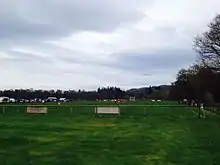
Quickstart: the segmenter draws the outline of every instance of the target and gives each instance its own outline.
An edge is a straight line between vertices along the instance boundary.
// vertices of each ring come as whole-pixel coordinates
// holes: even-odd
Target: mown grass
[[[0,114],[0,165],[91,165],[177,165],[205,165],[220,164],[220,144],[219,142],[220,136],[219,117],[212,115],[200,120],[189,108],[179,107],[138,107],[132,106],[126,107],[122,107],[122,115],[114,117],[98,117],[94,116],[92,107],[81,107],[75,108],[73,113],[69,113],[69,107],[60,107],[49,107],[49,113],[45,115],[36,115],[23,113],[23,109],[15,107],[6,108],[6,114]]]

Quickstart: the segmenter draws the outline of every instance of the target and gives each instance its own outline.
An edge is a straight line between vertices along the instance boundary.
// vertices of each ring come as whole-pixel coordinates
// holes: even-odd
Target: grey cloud
[[[9,57],[8,60],[8,61],[21,62],[25,62],[25,63],[29,62],[33,62],[38,63],[36,62],[41,62],[41,64],[44,63],[52,63],[52,60],[51,62],[50,58],[38,56],[37,54],[31,53],[27,53],[11,50],[9,50],[5,53],[7,53]]]
[[[75,31],[85,30],[100,31],[107,31],[112,30],[122,23],[127,22],[131,22],[136,21],[142,18],[143,13],[134,9],[131,3],[126,4],[126,1],[120,1],[121,3],[117,4],[116,2],[110,1],[95,0],[89,1],[73,0],[51,1],[53,0],[35,0],[31,1],[27,0],[23,0],[18,2],[10,0],[3,0],[0,5],[0,39],[8,39],[35,40],[43,38],[52,39],[50,38],[64,36]]]
[[[54,74],[54,65],[53,61],[49,58],[43,57],[41,57],[35,54],[29,53],[24,53],[16,51],[9,50],[6,52],[9,58],[1,58],[0,56],[0,62],[1,68],[4,68],[4,70],[12,69],[12,68],[17,70],[20,71],[31,74],[39,73],[44,74]]]
[[[74,58],[70,57],[66,58],[61,57],[60,60],[62,60],[68,63],[81,63],[86,65],[88,64],[93,65],[106,66],[111,68],[115,68],[128,71],[131,73],[141,74],[144,76],[150,76],[156,73],[164,71],[169,72],[177,72],[180,68],[184,68],[187,67],[194,62],[196,58],[196,54],[192,51],[190,50],[186,50],[178,49],[176,50],[167,50],[159,51],[152,53],[148,53],[146,50],[146,53],[137,53],[127,52],[124,54],[117,55],[117,60],[112,62],[104,61],[103,62],[87,61],[78,60]]]
[[[130,6],[125,5],[122,3],[123,6],[118,6],[112,1],[94,0],[90,1],[72,0],[74,1],[66,0],[59,2],[58,0],[57,3],[53,1],[46,1],[40,0],[35,4],[39,10],[34,10],[41,12],[36,14],[46,22],[50,22],[52,24],[60,22],[64,23],[66,26],[81,30],[107,30],[112,29],[122,22],[136,21],[136,20],[141,18],[143,15]],[[125,2],[124,0],[120,2]]]
[[[133,54],[129,54],[120,56],[117,63],[113,65],[123,69],[132,70],[141,73],[144,75],[152,74],[147,71],[162,71],[173,70],[176,72],[178,69],[182,67],[186,67],[194,61],[196,56],[194,52],[189,50],[180,50],[176,49],[178,50],[168,50],[160,51],[153,53],[137,54],[139,53]]]
[[[33,24],[19,20],[8,20],[4,21],[4,22],[0,20],[1,21],[0,24],[1,31],[0,32],[0,39],[22,39],[23,41],[26,40],[37,40],[43,38],[47,36],[49,37],[50,36],[56,35],[61,33],[59,29],[50,25],[45,25]]]

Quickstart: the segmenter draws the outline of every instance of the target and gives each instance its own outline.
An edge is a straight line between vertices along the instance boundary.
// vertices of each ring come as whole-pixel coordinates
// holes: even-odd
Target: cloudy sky
[[[193,37],[199,33],[203,32],[211,19],[218,13],[220,13],[220,0],[214,0],[106,0],[0,0],[0,7],[0,89],[20,88],[63,89],[95,89],[100,86],[118,86],[124,89],[132,87],[136,87],[152,85],[167,84],[175,80],[175,75],[180,68],[186,67],[195,60],[196,55],[192,49],[193,42]]]

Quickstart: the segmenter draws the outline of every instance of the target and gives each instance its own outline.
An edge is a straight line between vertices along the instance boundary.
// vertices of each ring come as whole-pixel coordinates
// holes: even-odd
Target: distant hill
[[[171,85],[161,85],[159,86],[153,86],[137,88],[133,88],[126,91],[126,95],[129,96],[134,96],[139,99],[143,98],[154,99],[167,99],[169,95],[171,87]]]
[[[158,91],[159,90],[164,91],[168,90],[168,92],[171,88],[171,85],[161,85],[157,86],[152,86],[148,87],[134,88],[128,90],[125,92],[131,93],[136,92],[134,93],[139,92],[145,92],[151,88],[153,91]]]

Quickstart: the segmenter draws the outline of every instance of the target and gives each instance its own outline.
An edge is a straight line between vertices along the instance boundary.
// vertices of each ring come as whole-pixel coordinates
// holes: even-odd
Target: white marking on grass
[[[196,113],[192,108],[191,110],[194,114],[198,115],[197,111]]]

